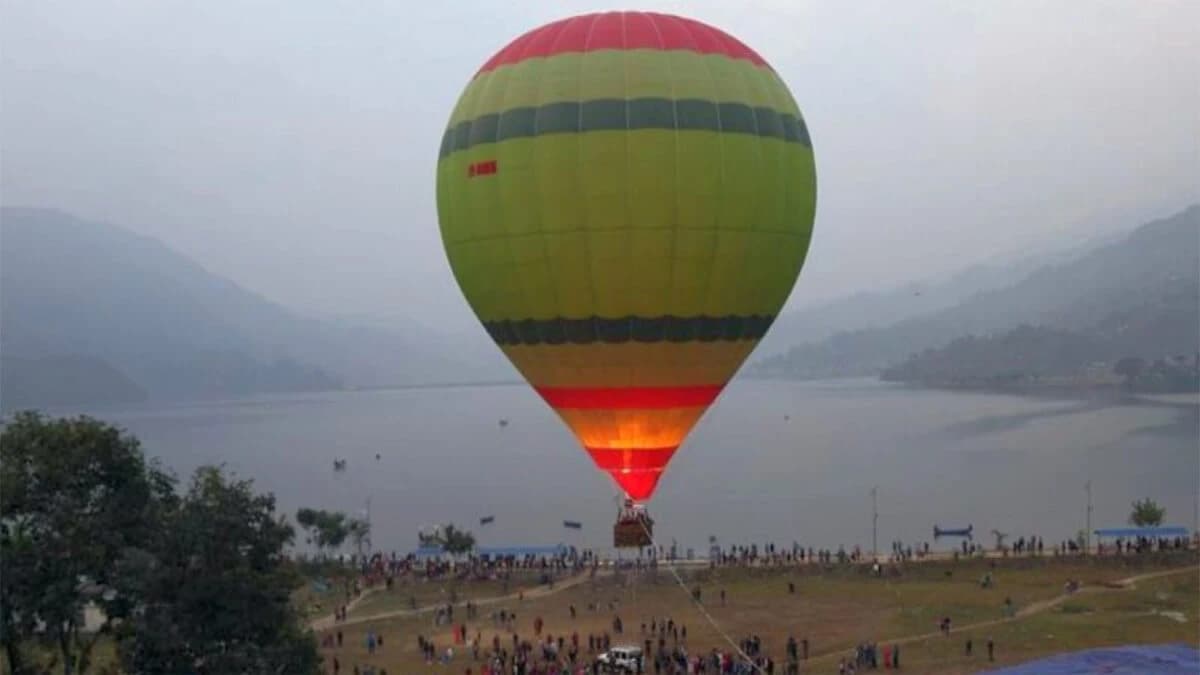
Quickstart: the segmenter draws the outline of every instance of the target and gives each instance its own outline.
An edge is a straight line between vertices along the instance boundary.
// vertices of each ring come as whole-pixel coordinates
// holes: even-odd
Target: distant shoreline
[[[474,387],[500,387],[525,385],[525,382],[517,380],[486,380],[484,381],[472,381],[437,383],[400,384],[361,386],[348,386],[330,391],[358,392],[379,391],[414,390],[433,389],[448,389]]]
[[[933,391],[1009,395],[1037,399],[1082,401],[1164,406],[1200,406],[1200,392],[1160,393],[1132,392],[1121,386],[1026,385],[1001,386],[993,384],[941,384],[881,380],[879,381],[908,389]]]
[[[1105,384],[1089,386],[1065,384],[1025,384],[1001,385],[993,383],[940,383],[888,380],[878,376],[867,376],[856,375],[841,377],[801,378],[750,376],[742,378],[747,381],[801,383],[860,380],[869,379],[870,381],[900,389],[1016,396],[1038,399],[1124,403],[1140,405],[1190,406],[1200,406],[1200,391],[1172,393],[1131,392],[1122,385]]]
[[[281,398],[329,394],[344,394],[370,392],[451,389],[475,387],[491,387],[520,386],[526,383],[515,380],[492,380],[490,381],[406,384],[339,387],[241,393],[232,395],[205,397],[169,398],[157,399],[150,397],[137,402],[113,401],[75,402],[67,404],[53,402],[0,408],[0,423],[6,422],[15,414],[25,411],[75,411],[94,408],[101,412],[105,410],[115,408],[169,405],[217,404],[277,397]]]
[[[1034,399],[1051,400],[1086,401],[1101,403],[1172,407],[1200,407],[1200,392],[1166,394],[1131,392],[1119,386],[1025,385],[1002,386],[979,384],[938,384],[884,380],[880,377],[856,376],[817,378],[793,378],[742,376],[733,380],[743,382],[806,384],[825,382],[842,382],[865,381],[898,389],[955,393],[1017,396]],[[356,386],[346,386],[338,388],[250,393],[236,396],[142,401],[138,405],[175,404],[209,404],[259,399],[266,397],[283,397],[328,394],[401,391],[444,390],[468,388],[525,387],[528,383],[515,379]],[[25,410],[75,410],[96,406],[102,408],[121,407],[125,404],[114,402],[96,402],[91,404],[27,406],[0,410],[0,422],[6,421],[15,413]]]

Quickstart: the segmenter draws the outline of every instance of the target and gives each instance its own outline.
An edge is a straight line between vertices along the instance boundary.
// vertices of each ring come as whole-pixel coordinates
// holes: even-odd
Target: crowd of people
[[[566,547],[561,554],[553,555],[536,554],[495,556],[479,555],[468,555],[456,558],[447,556],[410,554],[402,555],[393,550],[389,553],[379,552],[364,556],[350,555],[342,560],[357,570],[367,588],[382,583],[390,587],[396,580],[412,576],[419,576],[426,579],[502,579],[516,571],[536,571],[553,575],[571,574],[599,563],[599,558],[590,550],[580,550],[574,547]]]
[[[692,558],[679,558],[675,547],[656,546],[639,550],[635,557],[608,560],[587,549],[566,548],[561,554],[489,557],[470,555],[456,558],[378,553],[363,557],[349,556],[346,562],[360,574],[361,582],[356,581],[353,594],[357,595],[362,589],[385,583],[390,589],[393,583],[408,577],[418,577],[429,580],[446,579],[505,580],[515,572],[540,573],[542,583],[552,583],[554,578],[575,574],[588,569],[595,570],[601,566],[635,570],[656,568],[660,563],[696,561]],[[794,541],[789,548],[772,543],[711,547],[706,561],[712,567],[743,566],[765,567],[872,563],[878,560],[895,563],[948,555],[931,551],[929,541],[915,545],[893,540],[889,554],[876,558],[858,546],[833,549],[806,547]],[[1198,545],[1189,537],[1134,539],[1117,539],[1108,544],[1099,541],[1094,552],[1099,555],[1142,553],[1156,551],[1185,550]],[[953,558],[986,555],[1045,555],[1046,545],[1041,536],[1022,536],[1010,544],[990,549],[978,543],[965,540],[947,554]],[[1074,539],[1067,539],[1049,547],[1054,555],[1083,553],[1082,543]]]
[[[1098,551],[1099,555],[1111,554],[1122,555],[1185,550],[1189,548],[1189,541],[1187,537],[1176,536],[1171,538],[1155,538],[1141,537],[1130,539],[1119,537],[1114,540],[1112,544],[1107,546],[1102,541],[1098,545]]]
[[[855,673],[860,670],[884,668],[889,669],[901,669],[900,654],[901,650],[900,645],[885,645],[881,647],[875,643],[863,643],[856,646],[853,654],[848,658],[839,659],[839,675],[846,675]]]

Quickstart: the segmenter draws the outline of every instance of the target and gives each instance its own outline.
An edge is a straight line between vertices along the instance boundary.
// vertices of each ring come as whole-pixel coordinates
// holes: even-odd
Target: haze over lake
[[[977,540],[992,546],[991,529],[1057,542],[1084,527],[1086,480],[1093,482],[1093,527],[1123,525],[1133,499],[1150,496],[1166,507],[1168,524],[1193,525],[1200,464],[1197,446],[1199,412],[1193,399],[1118,403],[1069,401],[908,389],[864,379],[799,383],[735,380],[673,460],[650,507],[660,543],[703,551],[711,534],[723,543],[800,542],[807,546],[871,545],[871,485],[879,485],[879,546],[886,551],[894,538],[946,549],[957,540],[931,541],[932,527],[974,527]],[[375,546],[384,550],[411,551],[420,526],[453,521],[477,532],[481,545],[569,543],[605,549],[610,544],[616,491],[608,477],[597,470],[547,406],[528,387],[515,385],[346,392],[199,403],[95,409],[91,412],[140,436],[147,451],[183,476],[200,464],[222,462],[278,496],[280,510],[290,515],[301,506],[357,511],[370,496]],[[582,531],[564,530],[563,519],[583,521]],[[333,472],[333,458],[348,459],[345,473]],[[495,524],[480,529],[478,518],[495,514]]]

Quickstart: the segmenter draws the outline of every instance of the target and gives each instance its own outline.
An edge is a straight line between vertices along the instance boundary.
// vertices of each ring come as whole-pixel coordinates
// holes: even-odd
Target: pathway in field
[[[1062,594],[1052,598],[1031,603],[1017,611],[1013,616],[958,626],[951,629],[951,633],[977,630],[1012,622],[1047,611],[1080,594],[1091,593],[1128,591],[1136,588],[1138,582],[1185,573],[1196,574],[1200,569],[1194,565],[1184,567],[1142,574],[1110,582],[1106,585],[1086,586],[1071,594]],[[943,636],[941,630],[927,633],[896,638],[876,640],[876,644],[903,645]],[[849,652],[845,649],[819,654],[809,662],[830,661]]]
[[[335,627],[351,626],[369,622],[399,617],[406,617],[432,612],[445,607],[448,603],[443,602],[433,605],[428,605],[412,609],[397,609],[359,617],[349,617],[346,621],[336,622],[331,614],[312,621],[309,627],[318,632]],[[561,581],[555,581],[553,588],[543,584],[526,591],[522,589],[506,595],[489,597],[471,601],[476,605],[487,605],[518,600],[522,595],[526,599],[534,599],[550,595],[581,584],[589,579],[588,572],[582,572]],[[347,614],[369,596],[385,589],[380,586],[376,586],[366,590],[346,605]],[[460,601],[454,605],[461,608],[465,601]],[[597,576],[605,574],[601,571]]]

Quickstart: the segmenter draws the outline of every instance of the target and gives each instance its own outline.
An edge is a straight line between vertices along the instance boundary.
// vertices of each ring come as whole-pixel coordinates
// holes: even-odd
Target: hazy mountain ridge
[[[1130,329],[1140,333],[1140,349],[1191,351],[1178,344],[1180,331],[1167,332],[1176,337],[1154,344],[1157,333],[1144,327],[1158,320],[1185,327],[1189,318],[1188,303],[1200,285],[1200,206],[1193,206],[1170,217],[1147,223],[1117,242],[1101,246],[1071,261],[1042,266],[1021,281],[1003,288],[980,292],[950,307],[883,327],[839,333],[825,340],[809,342],[754,363],[747,370],[747,376],[809,378],[873,375],[914,355],[968,335],[983,336],[1007,332],[1024,323],[1059,330],[1096,334],[1125,314],[1142,316]],[[1134,350],[1132,334],[1108,344]],[[1143,315],[1158,307],[1157,319]]]
[[[413,323],[408,335],[342,321],[306,318],[216,275],[158,241],[112,225],[87,221],[55,210],[28,208],[0,208],[0,321],[3,325],[0,343],[6,357],[21,359],[23,373],[40,359],[57,359],[59,364],[106,363],[154,398],[197,398],[338,388],[347,384],[368,386],[430,382],[439,377],[453,379],[453,363],[439,352],[436,337]],[[4,403],[26,399],[25,376],[9,382]]]
[[[1068,262],[1114,240],[1108,235],[1083,244],[1049,252],[999,258],[971,265],[947,277],[911,282],[898,287],[872,292],[864,292],[786,312],[780,315],[758,349],[767,354],[782,352],[793,346],[825,340],[839,334],[889,326],[909,318],[922,316],[951,308],[977,294],[1015,284],[1045,265]]]
[[[1162,393],[1200,392],[1200,351],[1193,354],[1164,352],[1151,359],[1128,355],[1148,352],[1127,350],[1115,336],[1061,330],[1042,326],[1023,325],[1006,333],[981,337],[969,336],[959,338],[942,347],[910,356],[906,361],[883,371],[882,380],[941,387],[984,388],[1015,388],[1031,391],[1056,387],[1073,389],[1122,386],[1138,391]],[[1197,343],[1196,326],[1200,319],[1196,312],[1180,312],[1191,322],[1191,326],[1155,320],[1145,327],[1152,332],[1162,331],[1180,338],[1174,344]]]
[[[71,406],[96,402],[129,403],[144,401],[148,395],[145,390],[106,362],[94,357],[67,355],[36,358],[0,357],[0,408],[6,411],[45,406]]]

